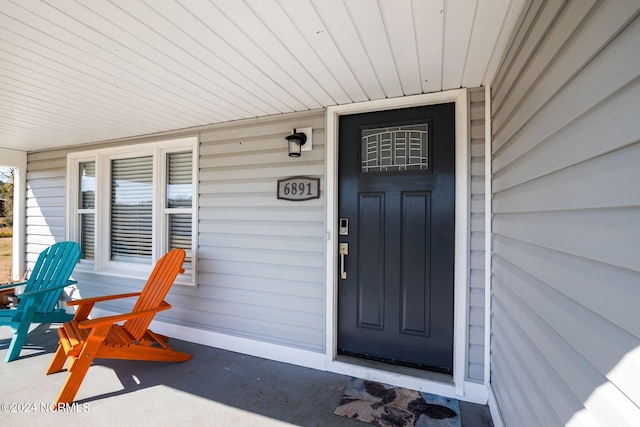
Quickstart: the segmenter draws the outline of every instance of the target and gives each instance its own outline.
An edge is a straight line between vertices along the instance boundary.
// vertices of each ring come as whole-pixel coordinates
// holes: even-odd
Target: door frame
[[[326,254],[326,309],[325,350],[327,370],[341,374],[355,376],[451,397],[467,397],[465,391],[466,385],[464,380],[468,358],[468,318],[469,231],[470,186],[469,179],[469,147],[470,139],[469,100],[467,88],[435,93],[363,102],[345,105],[328,107],[326,113],[326,172],[326,219],[327,231]],[[444,103],[455,102],[455,239],[454,272],[454,322],[453,377],[429,379],[382,368],[350,363],[338,359],[337,350],[337,297],[338,217],[338,129],[339,117],[344,115]]]

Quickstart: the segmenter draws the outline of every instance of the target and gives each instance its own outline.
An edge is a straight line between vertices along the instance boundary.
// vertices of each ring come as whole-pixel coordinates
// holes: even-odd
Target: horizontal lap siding
[[[324,112],[318,111],[257,120],[249,120],[210,128],[200,134],[198,283],[197,287],[174,285],[168,298],[173,308],[157,315],[156,319],[176,324],[319,352],[324,350],[325,302],[325,192],[324,185],[325,157]],[[42,249],[65,238],[66,150],[33,153],[28,158],[27,189],[27,258],[32,264]],[[91,296],[136,291],[143,285],[142,281],[76,271],[81,296]],[[320,177],[321,199],[293,202],[276,199],[276,183],[278,179],[299,175]],[[313,150],[296,159],[288,157],[285,137],[295,127],[313,127]],[[129,308],[126,302],[104,304],[103,309],[118,311]],[[80,148],[84,150],[95,149],[95,145]]]
[[[324,114],[319,112],[309,115],[290,115],[278,120],[254,121],[240,126],[215,128],[201,135],[200,159],[199,260],[198,301],[194,301],[201,314],[192,321],[207,329],[244,337],[322,352],[324,340],[325,215],[324,180]],[[285,201],[276,199],[276,183],[278,179],[299,175],[321,177],[321,198],[302,202]],[[297,158],[288,158],[285,137],[295,127],[313,127],[313,150]]]
[[[29,154],[27,158],[26,193],[25,245],[27,266],[27,272],[32,268],[40,252],[55,242],[64,241],[66,237],[65,224],[66,212],[65,208],[66,168],[66,151],[55,151]]]
[[[469,350],[467,379],[476,382],[482,382],[484,378],[485,318],[485,288],[484,284],[485,258],[485,160],[484,150],[485,134],[484,121],[485,117],[484,98],[484,88],[470,89],[471,146],[470,155],[471,205],[470,220],[470,236],[469,313]]]
[[[640,131],[640,57],[637,50],[640,45],[640,4],[636,1],[575,1],[559,2],[533,1],[493,86],[493,159],[492,365],[491,383],[506,425],[636,425],[640,415],[640,316],[637,309],[640,302]]]

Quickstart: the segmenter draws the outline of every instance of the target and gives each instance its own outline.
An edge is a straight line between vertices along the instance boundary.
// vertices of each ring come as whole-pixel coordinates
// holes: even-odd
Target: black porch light
[[[307,142],[307,137],[305,133],[299,132],[294,128],[291,135],[287,135],[286,139],[288,142],[288,153],[289,157],[301,157],[301,147]]]

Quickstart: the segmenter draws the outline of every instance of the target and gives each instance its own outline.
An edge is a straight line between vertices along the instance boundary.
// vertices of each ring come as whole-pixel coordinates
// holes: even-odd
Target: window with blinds
[[[187,255],[184,266],[185,270],[191,270],[192,222],[192,215],[191,213],[193,193],[192,174],[192,152],[168,153],[167,160],[168,181],[167,184],[167,196],[165,210],[165,214],[167,218],[169,232],[168,235],[168,244],[170,249],[179,248],[184,249]]]
[[[153,247],[152,237],[153,229],[153,156],[111,160],[111,259],[117,261],[151,264]]]
[[[81,265],[88,269],[106,274],[146,278],[157,259],[175,247],[185,249],[187,256],[184,264],[185,274],[178,277],[178,283],[195,284],[195,262],[193,252],[195,247],[197,215],[197,197],[194,173],[197,168],[197,137],[179,139],[108,148],[85,152],[69,153],[69,189],[68,218],[76,218],[69,223],[69,237],[81,244]]]
[[[80,196],[78,213],[79,217],[80,230],[79,230],[81,253],[81,259],[93,260],[95,256],[95,196],[95,161],[81,162],[79,166],[80,175],[79,179],[80,183]]]

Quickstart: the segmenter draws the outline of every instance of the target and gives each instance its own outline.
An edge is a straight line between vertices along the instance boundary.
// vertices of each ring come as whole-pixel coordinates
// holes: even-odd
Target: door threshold
[[[454,383],[452,375],[420,369],[397,365],[383,362],[344,355],[338,355],[333,361],[362,368],[385,372],[396,375],[410,377],[421,380],[452,386]]]

